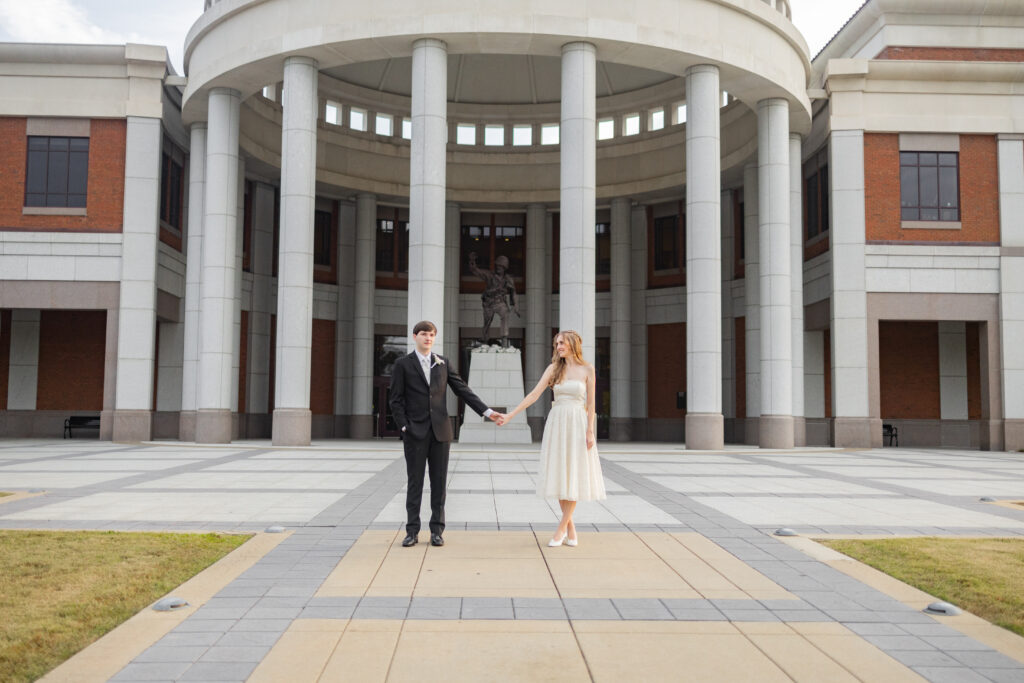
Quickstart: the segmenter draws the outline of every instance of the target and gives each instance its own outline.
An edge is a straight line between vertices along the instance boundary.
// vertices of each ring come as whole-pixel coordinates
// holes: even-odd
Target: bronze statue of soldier
[[[482,334],[478,344],[488,343],[490,327],[495,314],[499,315],[501,330],[501,345],[507,349],[509,345],[508,335],[510,310],[519,315],[518,305],[514,281],[507,271],[509,262],[506,256],[500,255],[496,257],[493,271],[481,270],[477,265],[475,252],[470,252],[469,257],[469,271],[485,282],[485,288],[481,296],[484,317]]]

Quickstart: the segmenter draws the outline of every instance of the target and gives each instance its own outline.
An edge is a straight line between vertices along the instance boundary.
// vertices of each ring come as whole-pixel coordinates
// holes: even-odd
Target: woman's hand
[[[588,429],[586,433],[586,444],[588,450],[593,448],[596,444],[596,440],[594,430]]]

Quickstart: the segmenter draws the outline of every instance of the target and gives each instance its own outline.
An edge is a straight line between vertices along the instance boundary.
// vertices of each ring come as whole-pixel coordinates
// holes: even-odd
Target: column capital
[[[422,38],[413,42],[413,49],[416,50],[426,48],[435,48],[443,50],[447,52],[448,46],[446,42],[442,40],[434,38]]]
[[[789,139],[798,143],[802,143],[803,139],[803,135],[799,133],[795,132],[790,132]]]
[[[317,69],[319,66],[318,60],[313,58],[299,55],[287,57],[284,62],[284,66],[287,67],[291,65],[305,65]]]
[[[720,71],[718,66],[713,64],[696,64],[698,65],[693,65],[687,68],[684,75],[688,77],[692,74],[705,73],[710,73],[719,74]]]
[[[561,51],[563,56],[568,52],[583,51],[596,54],[596,46],[592,43],[584,41],[574,41],[562,45]]]
[[[208,125],[207,121],[196,121],[189,125],[190,131],[204,131],[208,129]]]

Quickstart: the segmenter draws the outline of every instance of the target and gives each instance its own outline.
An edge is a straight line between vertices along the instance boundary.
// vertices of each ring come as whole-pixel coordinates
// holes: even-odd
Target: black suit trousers
[[[415,536],[420,530],[420,512],[425,470],[429,465],[429,472],[431,491],[431,515],[429,526],[432,533],[442,534],[445,528],[445,518],[446,484],[450,442],[440,442],[435,439],[432,428],[427,430],[427,439],[414,439],[406,435],[403,440],[407,470],[407,494],[406,499],[407,519],[406,532]]]

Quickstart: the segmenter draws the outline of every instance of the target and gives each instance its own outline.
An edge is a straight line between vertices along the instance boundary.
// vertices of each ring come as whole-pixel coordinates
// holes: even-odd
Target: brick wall
[[[880,415],[881,419],[941,419],[940,389],[938,322],[880,321],[879,326]]]
[[[885,48],[877,55],[875,59],[886,60],[948,61],[1020,62],[1024,62],[1024,49],[961,48],[941,47],[924,47],[890,46]]]
[[[335,322],[331,320],[314,319],[312,330],[312,350],[310,396],[310,407],[313,414],[334,415],[335,344]]]
[[[905,230],[901,228],[900,203],[899,138],[898,134],[867,133],[864,137],[865,161],[865,200],[866,238],[868,242],[940,242],[997,244],[1000,238],[999,231],[997,145],[994,136],[978,135],[960,135],[960,184],[961,230],[919,229]]]
[[[103,406],[103,393],[106,333],[106,311],[95,311],[42,310],[40,323],[37,410],[87,410],[100,411]]]
[[[8,391],[12,314],[10,310],[2,310],[0,313],[0,410],[7,410]]]
[[[122,120],[92,120],[90,134],[87,207],[87,216],[27,216],[22,214],[24,202],[27,155],[27,120],[19,117],[0,117],[0,230],[121,232],[123,223],[123,216],[126,138],[126,122]]]
[[[648,379],[648,414],[650,418],[671,418],[682,419],[685,415],[685,410],[677,409],[677,392],[686,391],[686,323],[648,325]]]

